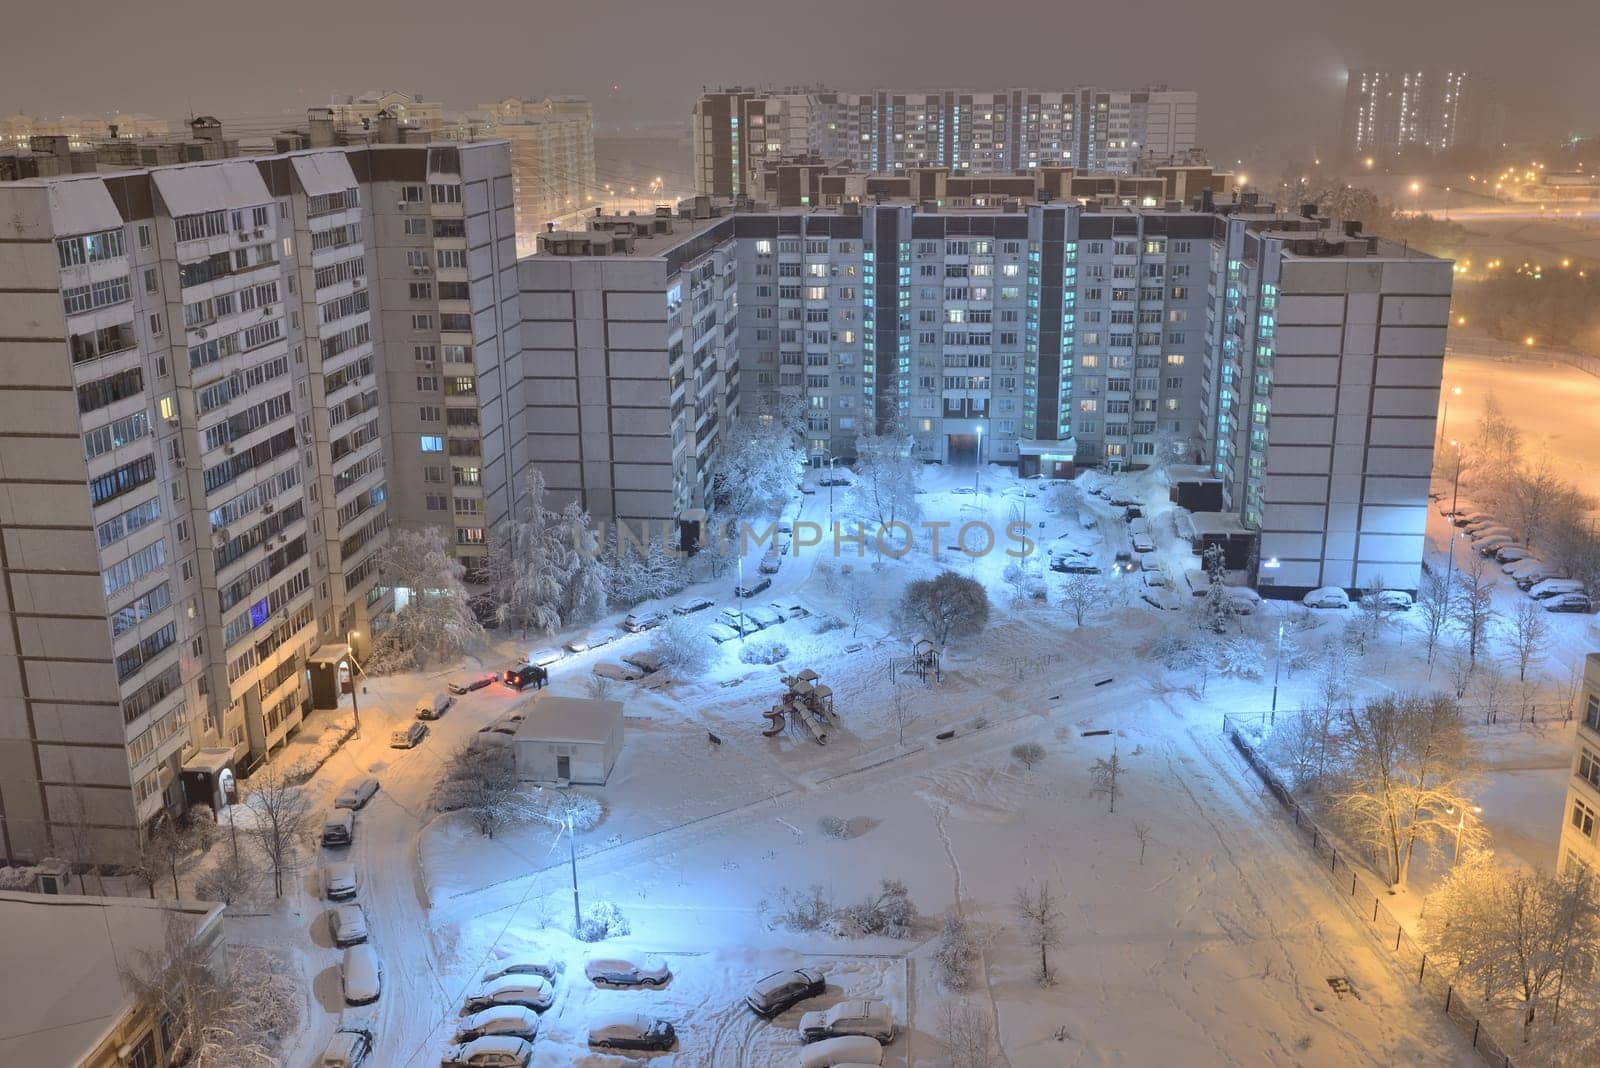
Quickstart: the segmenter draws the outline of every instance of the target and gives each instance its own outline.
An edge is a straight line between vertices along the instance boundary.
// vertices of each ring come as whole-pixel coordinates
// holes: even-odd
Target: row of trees
[[[1490,336],[1520,345],[1530,335],[1545,343],[1593,353],[1600,350],[1600,280],[1574,270],[1557,269],[1553,263],[1540,272],[1515,270],[1499,272],[1458,288],[1457,307],[1475,326]]]

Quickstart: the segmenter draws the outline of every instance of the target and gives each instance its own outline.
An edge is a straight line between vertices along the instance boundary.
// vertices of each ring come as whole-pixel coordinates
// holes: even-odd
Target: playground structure
[[[805,669],[794,675],[781,678],[787,689],[780,702],[761,714],[769,721],[762,734],[768,738],[783,734],[786,729],[810,737],[819,745],[826,745],[829,728],[838,722],[831,688],[818,682],[819,675],[810,669]]]
[[[915,674],[926,684],[942,683],[941,650],[932,640],[924,636],[919,638],[914,644],[909,667],[910,672]]]

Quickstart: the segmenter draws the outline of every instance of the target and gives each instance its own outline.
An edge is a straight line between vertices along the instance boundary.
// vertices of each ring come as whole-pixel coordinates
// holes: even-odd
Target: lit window
[[[421,451],[426,453],[433,452],[441,452],[445,449],[442,436],[429,436],[425,435],[420,437],[421,447]]]

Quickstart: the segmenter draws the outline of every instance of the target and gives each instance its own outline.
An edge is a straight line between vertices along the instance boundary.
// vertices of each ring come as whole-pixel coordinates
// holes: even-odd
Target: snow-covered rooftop
[[[0,1003],[0,1065],[69,1065],[85,1060],[133,1007],[121,973],[142,967],[142,954],[157,953],[164,947],[166,917],[176,916],[199,933],[220,922],[223,906],[208,903],[0,892],[0,973],[12,978]]]
[[[623,719],[623,705],[617,701],[558,696],[541,694],[526,707],[527,716],[515,735],[516,739],[580,743],[604,743]]]

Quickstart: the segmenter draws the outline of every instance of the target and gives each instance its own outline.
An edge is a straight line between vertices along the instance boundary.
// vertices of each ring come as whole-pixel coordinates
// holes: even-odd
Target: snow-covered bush
[[[581,791],[567,790],[542,790],[538,796],[538,810],[548,817],[570,825],[574,833],[584,833],[592,830],[600,824],[606,815],[604,803],[596,796]]]
[[[841,840],[850,837],[850,823],[848,819],[831,815],[827,815],[820,818],[819,823],[819,828],[824,836],[828,838]]]
[[[1025,742],[1013,746],[1010,752],[1013,758],[1027,769],[1031,770],[1033,766],[1044,759],[1046,752],[1042,744],[1035,742]]]
[[[1251,638],[1235,635],[1217,643],[1217,667],[1221,675],[1247,679],[1261,678],[1264,670],[1264,654],[1261,645]]]
[[[759,641],[754,643],[746,643],[740,651],[739,658],[744,663],[755,665],[770,665],[779,663],[789,656],[789,648],[780,642]]]
[[[911,937],[917,925],[918,913],[905,884],[899,880],[883,879],[878,889],[861,902],[839,909],[834,918],[835,932],[843,935],[882,936],[896,938]]]
[[[964,999],[958,1002],[952,999],[942,1003],[938,1013],[937,1033],[940,1041],[945,1047],[950,1068],[989,1068],[994,1062],[994,1029],[988,1017],[981,1008],[972,1004]]]
[[[942,932],[933,952],[935,967],[941,981],[948,989],[959,992],[969,990],[974,980],[973,970],[978,958],[979,946],[966,920],[958,914],[951,914],[945,918]]]
[[[651,651],[661,662],[663,669],[681,679],[691,679],[704,673],[709,667],[716,653],[716,646],[705,633],[702,625],[685,616],[676,616],[663,627],[657,630],[651,645]]]
[[[591,674],[585,681],[585,694],[592,700],[609,700],[614,690],[614,683],[612,679]]]
[[[757,906],[758,915],[770,916],[772,924],[796,932],[818,931],[829,923],[835,913],[835,904],[820,884],[813,884],[804,890],[798,891],[786,887],[777,889],[771,899],[762,899]]]
[[[631,933],[631,925],[619,907],[614,902],[603,901],[591,903],[584,908],[581,922],[575,937],[584,942],[594,943],[612,937],[622,937]]]
[[[823,614],[817,617],[814,626],[814,631],[819,634],[845,628],[846,624],[844,620],[834,614]]]

